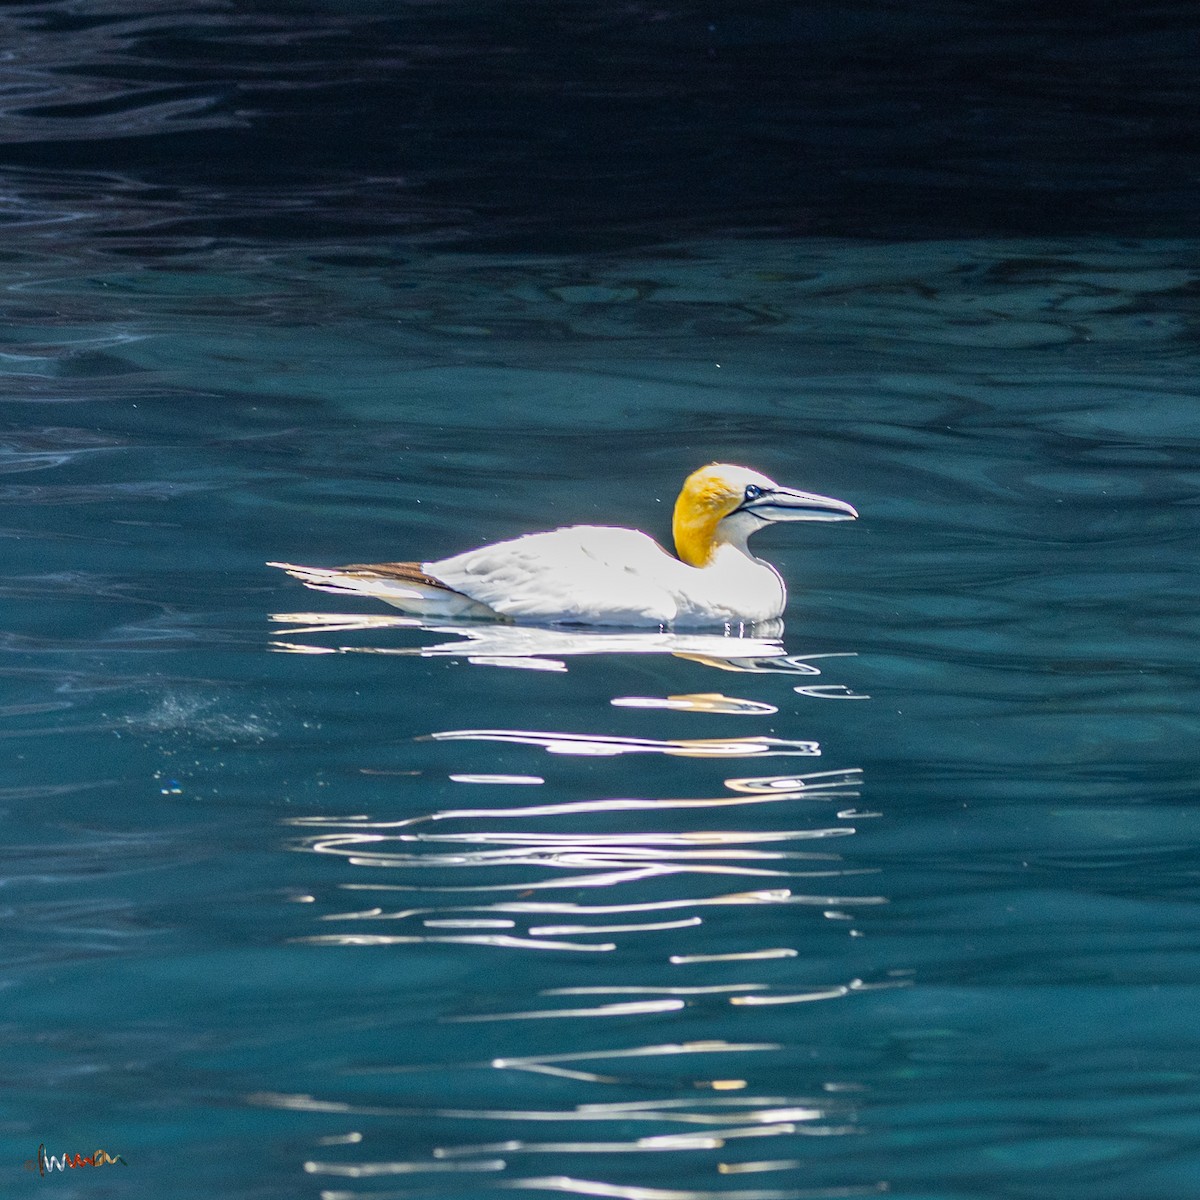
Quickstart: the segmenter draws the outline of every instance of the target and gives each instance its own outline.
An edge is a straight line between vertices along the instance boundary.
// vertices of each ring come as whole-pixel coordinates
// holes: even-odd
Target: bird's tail
[[[362,595],[378,599],[409,614],[442,618],[497,618],[494,610],[447,586],[426,572],[419,563],[354,564],[330,568],[313,567],[270,561],[267,566],[280,568],[312,589],[338,594]]]

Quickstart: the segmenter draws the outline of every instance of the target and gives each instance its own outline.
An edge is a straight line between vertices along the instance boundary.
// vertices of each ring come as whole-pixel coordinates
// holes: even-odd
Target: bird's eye
[[[752,501],[760,497],[763,493],[763,488],[755,484],[750,484],[745,488],[744,498],[747,502]]]

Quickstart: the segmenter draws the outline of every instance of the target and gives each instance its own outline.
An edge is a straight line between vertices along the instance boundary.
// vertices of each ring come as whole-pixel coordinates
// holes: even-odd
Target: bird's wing
[[[445,589],[447,585],[426,572],[422,564],[418,562],[389,562],[368,564],[350,564],[337,568],[342,573],[358,573],[377,578],[390,580],[396,583]]]
[[[497,613],[461,594],[427,573],[420,563],[353,564],[340,567],[324,568],[274,562],[267,565],[279,567],[311,588],[336,594],[352,594],[374,597],[409,613],[451,617],[496,617]]]
[[[674,596],[679,569],[687,569],[647,535],[633,530],[593,526],[574,526],[506,541],[425,565],[425,571],[445,585],[511,618],[600,624],[655,625],[673,622],[679,609]]]

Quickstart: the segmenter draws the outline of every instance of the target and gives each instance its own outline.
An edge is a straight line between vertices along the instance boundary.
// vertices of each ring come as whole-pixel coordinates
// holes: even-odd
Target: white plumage
[[[707,627],[764,622],[781,616],[786,600],[785,585],[773,566],[751,555],[745,543],[752,532],[775,520],[853,520],[857,512],[845,502],[781,487],[757,471],[714,463],[688,476],[675,507],[673,526],[678,559],[643,532],[606,526],[574,526],[512,539],[436,561],[421,563],[380,563],[321,569],[273,562],[314,589],[374,596],[404,611],[423,616],[592,625]]]

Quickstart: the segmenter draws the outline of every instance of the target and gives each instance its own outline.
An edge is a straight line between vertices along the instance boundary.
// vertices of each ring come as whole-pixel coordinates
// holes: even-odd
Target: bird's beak
[[[743,503],[738,510],[749,512],[760,519],[768,522],[787,521],[839,521],[856,519],[858,514],[854,507],[841,500],[803,492],[785,487],[776,487],[764,492],[754,499]]]

